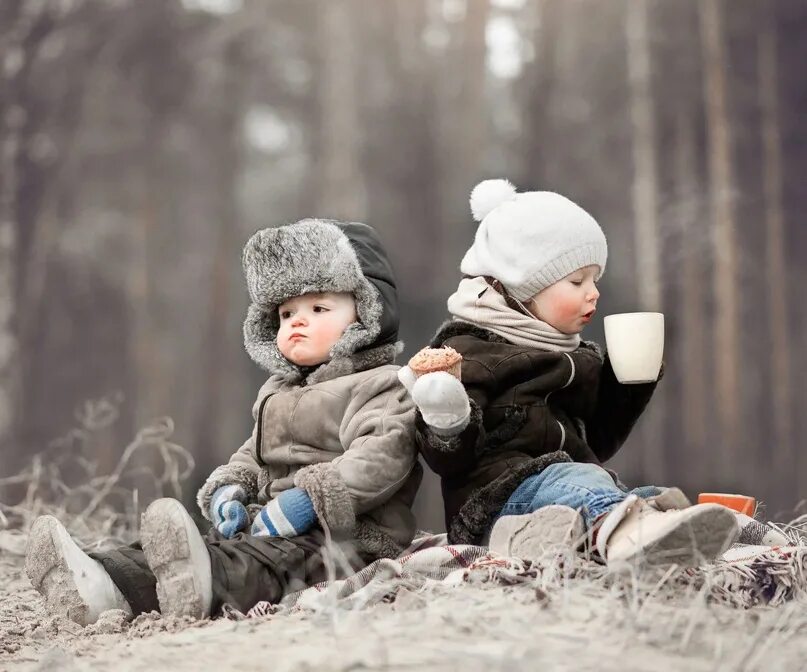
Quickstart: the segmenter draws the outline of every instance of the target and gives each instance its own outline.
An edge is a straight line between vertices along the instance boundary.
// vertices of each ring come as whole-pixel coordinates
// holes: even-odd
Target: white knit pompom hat
[[[512,296],[523,302],[573,272],[588,265],[599,265],[598,280],[606,268],[607,245],[604,233],[594,218],[582,208],[567,198],[557,193],[540,191],[518,193],[511,183],[503,179],[481,181],[471,192],[470,203],[474,219],[480,222],[473,244],[461,262],[461,271],[468,276],[492,276],[501,282]]]

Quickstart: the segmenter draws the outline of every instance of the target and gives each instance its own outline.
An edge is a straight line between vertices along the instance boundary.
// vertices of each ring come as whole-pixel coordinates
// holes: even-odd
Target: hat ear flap
[[[502,203],[513,199],[516,195],[516,188],[507,179],[489,179],[481,182],[475,186],[470,195],[470,206],[473,217],[477,222],[481,222],[490,212]]]

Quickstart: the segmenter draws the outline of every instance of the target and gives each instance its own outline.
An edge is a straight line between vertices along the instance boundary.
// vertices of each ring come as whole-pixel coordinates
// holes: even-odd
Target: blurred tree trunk
[[[657,207],[658,195],[656,153],[656,132],[651,84],[651,59],[648,32],[648,0],[631,0],[627,6],[627,19],[628,69],[631,117],[633,125],[633,174],[632,197],[633,202],[639,301],[641,311],[661,311],[661,296]]]
[[[27,5],[17,0],[12,0],[0,6],[0,56],[2,60],[0,71],[0,459],[4,471],[15,472],[26,452],[16,445],[19,438],[22,381],[20,329],[20,322],[25,294],[23,281],[40,208],[43,180],[31,151],[31,140],[39,129],[35,126],[30,77],[37,51],[54,27],[55,19],[48,5]]]
[[[714,337],[716,396],[718,415],[718,431],[716,451],[720,458],[720,476],[722,481],[730,484],[735,481],[736,467],[735,451],[738,444],[740,423],[738,384],[739,355],[738,350],[738,322],[736,224],[732,200],[734,184],[732,170],[731,134],[726,77],[726,61],[721,0],[703,0],[698,4],[704,65],[705,107],[708,136],[708,159],[714,247],[714,276],[715,314]]]
[[[20,142],[19,135],[21,125],[24,121],[23,112],[12,96],[13,85],[8,76],[4,76],[0,81],[0,409],[0,461],[3,465],[0,475],[6,475],[13,472],[16,463],[14,445],[14,428],[15,406],[19,390],[19,374],[17,354],[19,347],[14,321],[17,313],[16,297],[17,237],[16,205],[17,201],[17,167]],[[0,44],[0,53],[8,54],[6,58],[13,58],[10,5],[6,5],[0,15],[4,21]]]
[[[551,114],[553,98],[558,86],[558,40],[562,39],[564,26],[560,16],[561,8],[558,0],[542,0],[537,5],[538,16],[530,38],[536,49],[535,61],[526,69],[522,78],[526,92],[525,100],[524,121],[528,150],[524,159],[524,163],[530,186],[549,185],[547,169],[547,149],[552,138],[551,127]]]
[[[213,218],[215,235],[211,258],[210,286],[206,294],[209,298],[206,319],[207,323],[199,359],[203,372],[195,425],[193,449],[200,480],[205,478],[211,466],[217,464],[219,449],[222,443],[229,449],[233,445],[234,437],[225,437],[222,432],[222,395],[227,373],[228,304],[231,293],[232,264],[238,261],[238,237],[233,234],[239,230],[238,185],[242,167],[242,145],[241,132],[245,101],[244,94],[246,64],[243,53],[243,40],[234,39],[225,48],[219,81],[215,84],[221,100],[227,100],[226,104],[211,112],[212,122],[208,137],[210,156],[210,164],[213,168],[211,187],[216,195]]]
[[[411,326],[430,331],[445,314],[445,288],[440,287],[441,267],[448,262],[442,253],[440,227],[436,223],[443,211],[439,169],[440,137],[438,106],[439,68],[432,55],[424,46],[423,36],[428,26],[428,15],[424,3],[399,0],[393,3],[376,3],[375,32],[382,36],[377,48],[380,55],[373,71],[381,70],[374,115],[368,115],[368,123],[375,122],[367,136],[377,134],[373,156],[368,156],[366,173],[373,184],[373,212],[397,224],[385,232],[393,262],[398,270],[399,296],[404,310],[415,309],[418,321],[410,325],[402,311],[402,336]],[[451,264],[456,267],[458,260],[451,260]]]
[[[356,21],[360,6],[351,0],[342,0],[322,3],[319,21],[319,44],[321,48],[319,66],[319,105],[320,115],[318,128],[319,138],[315,161],[319,171],[319,178],[316,184],[315,209],[316,216],[358,220],[364,219],[367,211],[367,194],[361,167],[362,132],[358,115],[359,88],[356,80],[358,71]]]
[[[781,135],[779,123],[778,85],[779,81],[776,19],[765,12],[763,28],[758,36],[758,56],[759,100],[762,113],[763,172],[764,187],[768,308],[768,319],[771,337],[772,393],[774,435],[773,440],[773,479],[792,491],[796,486],[794,470],[796,459],[791,433],[791,390],[789,328],[787,305],[787,264],[785,251],[782,194],[782,174]]]
[[[142,165],[144,171],[140,188],[138,213],[131,231],[132,239],[131,243],[132,263],[127,276],[128,303],[131,310],[130,322],[132,333],[130,341],[132,349],[130,357],[134,364],[135,378],[136,409],[135,424],[141,427],[159,406],[160,388],[164,379],[165,369],[156,341],[157,331],[152,300],[155,284],[160,278],[154,256],[155,237],[159,228],[159,193],[163,186],[163,162],[160,155],[163,135],[159,120],[149,114],[144,135]]]
[[[676,136],[674,162],[675,172],[675,194],[680,213],[682,250],[682,262],[678,274],[682,284],[682,299],[680,305],[682,316],[682,334],[683,422],[680,424],[688,454],[701,456],[708,465],[710,451],[706,451],[707,443],[706,392],[708,384],[706,373],[706,340],[703,297],[704,275],[699,243],[702,226],[698,220],[697,211],[698,186],[697,179],[697,162],[693,114],[685,101],[679,105],[676,123]]]
[[[13,130],[8,123],[4,123],[0,140],[0,462],[3,466],[0,470],[0,475],[7,475],[15,471],[19,453],[14,446],[14,430],[15,404],[19,396],[19,372],[17,354],[19,348],[14,322],[16,314],[16,302],[15,273],[17,257],[15,222],[14,217],[15,183],[14,158],[17,150]],[[10,114],[6,108],[4,117]],[[0,109],[4,109],[1,100]]]
[[[170,293],[176,278],[176,255],[182,252],[173,248],[182,243],[171,223],[175,213],[177,183],[172,167],[172,131],[186,101],[193,78],[193,70],[185,60],[187,54],[180,46],[188,40],[184,11],[178,3],[165,3],[158,0],[142,0],[129,6],[127,19],[134,27],[135,34],[149,35],[149,49],[145,51],[137,40],[121,40],[120,53],[121,68],[132,83],[130,88],[134,105],[133,123],[140,129],[140,139],[133,160],[137,173],[137,192],[131,231],[131,266],[127,277],[131,327],[130,356],[135,373],[136,423],[141,425],[160,415],[170,414],[180,403],[177,397],[177,370],[182,364],[173,353],[166,327],[176,307],[162,302]]]
[[[461,23],[458,48],[452,50],[442,64],[437,94],[438,100],[438,121],[441,125],[439,162],[443,204],[439,229],[442,235],[442,253],[445,259],[458,261],[441,265],[440,286],[449,287],[457,282],[457,265],[475,228],[467,205],[470,191],[481,178],[488,134],[488,107],[484,105],[487,71],[485,34],[489,10],[489,0],[470,0],[467,5],[465,18]]]
[[[639,310],[662,311],[658,225],[658,179],[656,149],[657,145],[655,113],[651,80],[651,53],[649,41],[648,0],[632,0],[627,4],[626,27],[628,72],[633,158],[632,197],[634,220],[636,272]],[[664,415],[666,408],[666,386],[662,384],[656,393],[656,398],[648,410],[646,418],[639,426],[643,472],[647,478],[666,479],[666,452],[664,448]]]

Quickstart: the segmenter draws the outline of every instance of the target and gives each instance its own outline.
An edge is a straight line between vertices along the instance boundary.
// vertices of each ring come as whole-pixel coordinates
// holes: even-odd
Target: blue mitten
[[[262,508],[258,515],[254,519],[251,530],[252,536],[269,536],[292,537],[300,535],[309,530],[316,523],[317,517],[311,500],[304,489],[296,487],[281,493]]]
[[[246,494],[243,488],[239,485],[227,485],[219,488],[214,492],[210,506],[210,518],[217,530],[226,538],[231,538],[237,533],[247,528],[249,523],[249,516],[245,506]]]

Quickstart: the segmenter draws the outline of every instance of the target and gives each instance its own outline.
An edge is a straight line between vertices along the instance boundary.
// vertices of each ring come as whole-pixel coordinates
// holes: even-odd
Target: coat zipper
[[[571,368],[569,377],[567,381],[560,389],[564,389],[570,385],[573,381],[576,373],[576,367],[573,359],[569,353],[563,353],[569,361]],[[564,426],[559,420],[555,419],[561,431],[561,440],[558,450],[562,450],[564,448],[566,439],[566,431]],[[553,390],[545,396],[545,404],[547,404],[547,411],[548,409],[548,402],[549,396],[555,391]]]
[[[569,361],[571,366],[571,369],[569,377],[567,381],[560,389],[564,389],[570,385],[574,379],[576,372],[576,367],[573,359],[569,353],[563,353]],[[552,390],[545,396],[544,400],[545,404],[548,404],[548,400],[551,395],[558,390]]]
[[[565,445],[566,435],[566,431],[563,425],[560,421],[556,419],[556,421],[558,424],[561,430],[561,441],[558,450],[562,450],[563,449]]]
[[[257,429],[255,445],[256,461],[262,467],[266,467],[266,464],[261,455],[261,450],[263,427],[263,416],[265,405],[272,396],[271,394],[266,396],[260,405],[257,417]]]

